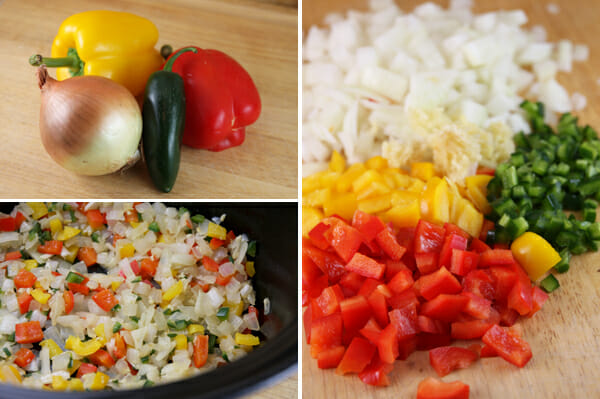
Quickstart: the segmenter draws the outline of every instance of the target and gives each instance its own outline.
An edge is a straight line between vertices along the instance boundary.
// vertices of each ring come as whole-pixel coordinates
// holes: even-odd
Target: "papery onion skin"
[[[142,131],[142,118],[140,109],[136,100],[126,88],[104,77],[90,76],[73,77],[60,82],[48,76],[46,67],[42,65],[38,70],[38,78],[41,92],[40,129],[42,142],[47,152],[58,164],[75,173],[92,176],[109,174],[117,171],[127,165],[133,164],[139,155],[138,148]]]

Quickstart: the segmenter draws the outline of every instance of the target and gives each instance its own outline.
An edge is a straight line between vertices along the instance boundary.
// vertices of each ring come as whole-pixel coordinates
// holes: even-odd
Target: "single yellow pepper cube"
[[[395,182],[395,187],[402,189],[408,188],[414,181],[419,179],[417,179],[412,177],[405,174],[395,174],[397,175],[393,175]]]
[[[465,178],[466,191],[466,195],[482,213],[487,214],[491,212],[491,207],[487,199],[487,186],[489,182],[493,177],[489,175],[476,175]]]
[[[62,391],[67,389],[68,385],[68,383],[66,379],[59,375],[53,375],[52,377],[52,381],[51,385],[53,390]]]
[[[119,252],[122,259],[123,258],[132,257],[135,253],[135,248],[133,244],[131,243],[129,243],[121,247]]]
[[[54,340],[50,339],[47,339],[40,342],[40,346],[45,347],[47,347],[49,352],[49,357],[52,358],[57,355],[61,354],[63,352],[62,350]]]
[[[361,175],[366,171],[365,165],[362,163],[355,163],[348,168],[340,177],[336,183],[336,191],[341,193],[350,191],[354,181]]]
[[[175,336],[176,349],[179,350],[186,350],[188,345],[187,338],[184,334],[179,334]]]
[[[334,187],[336,183],[341,175],[342,174],[338,172],[334,172],[326,171],[321,175],[320,180],[320,186],[323,188],[327,188]]]
[[[551,244],[538,234],[531,232],[526,232],[520,236],[512,243],[510,248],[515,258],[518,262],[525,270],[533,281],[540,279],[544,274],[559,262],[561,261],[561,256],[551,245]]]
[[[354,181],[352,184],[352,188],[355,193],[359,192],[375,182],[383,182],[383,178],[379,172],[375,170],[369,169],[364,172],[358,177]]]
[[[462,212],[456,222],[457,225],[464,230],[474,237],[478,237],[481,231],[483,224],[484,217],[479,211],[478,212],[469,200],[463,199],[464,205],[462,208]]]
[[[245,265],[245,269],[247,274],[249,277],[253,277],[255,274],[255,270],[254,261],[247,261]]]
[[[141,223],[142,222],[132,221],[131,220],[130,224],[133,228],[137,228]]]
[[[38,265],[37,261],[33,259],[29,259],[24,261],[25,265],[25,269],[29,271],[37,267]]]
[[[60,241],[66,241],[78,235],[82,231],[79,229],[68,226],[65,226],[62,231],[58,232],[56,239]]]
[[[421,216],[420,213],[420,207],[419,202],[420,201],[416,200],[411,203],[400,205],[394,206],[382,215],[382,217],[386,222],[390,221],[397,227],[412,227],[416,226]]]
[[[192,335],[196,334],[200,334],[203,335],[205,331],[205,327],[199,324],[191,324],[187,327],[188,329],[188,334]]]
[[[64,256],[64,259],[69,262],[73,264],[77,256],[79,249],[79,247],[75,246],[70,246],[72,247],[67,247],[66,250],[68,251],[68,255]]]
[[[362,190],[357,193],[356,196],[357,200],[361,200],[380,196],[391,192],[391,188],[383,182],[376,181]]]
[[[432,216],[433,222],[440,223],[444,223],[449,222],[449,197],[448,186],[445,179],[441,179],[441,182],[437,186],[434,193],[433,197],[432,208]]]
[[[435,171],[433,163],[429,162],[416,162],[411,165],[410,175],[413,177],[418,178],[424,181],[428,181],[435,175]]]
[[[27,204],[33,211],[32,217],[37,220],[48,214],[48,210],[46,205],[44,203],[40,202],[27,202]]]
[[[330,216],[336,214],[347,220],[351,220],[357,208],[357,204],[356,197],[354,193],[339,193],[334,196],[333,192],[329,199],[323,204],[323,209],[325,216]]]
[[[183,280],[182,282],[181,280],[174,284],[165,291],[164,291],[162,296],[162,300],[167,302],[170,301],[183,292]]]
[[[50,298],[52,296],[43,290],[38,288],[32,290],[30,294],[33,298],[34,299],[41,304],[46,304]]]
[[[111,282],[111,288],[114,290],[112,291],[117,291],[117,290],[120,286],[123,283],[120,281],[115,281]]]
[[[303,198],[303,205],[315,207],[322,207],[324,203],[329,197],[331,194],[331,189],[328,187],[320,189],[311,192],[306,194]]]
[[[324,216],[323,212],[321,210],[314,207],[306,206],[302,205],[302,232],[303,236],[308,237],[308,233],[319,223]]]
[[[235,336],[235,340],[236,344],[241,345],[251,346],[255,346],[260,344],[260,341],[258,337],[254,336],[251,334],[246,334],[236,333]]]
[[[329,163],[329,170],[333,172],[337,172],[341,173],[345,171],[346,165],[346,161],[344,157],[337,151],[333,151],[333,153],[331,159]]]
[[[94,353],[103,347],[106,341],[102,338],[99,337],[95,339],[83,342],[77,337],[73,336],[69,336],[65,343],[65,348],[72,351],[81,356],[88,356]]]
[[[322,188],[320,178],[322,174],[322,172],[320,172],[303,178],[302,181],[302,193],[304,194],[309,193],[318,189]]]
[[[63,225],[61,221],[61,220],[56,217],[56,218],[51,219],[49,222],[51,233],[53,237],[58,233],[62,231],[63,229]]]
[[[391,194],[388,194],[381,196],[358,201],[358,209],[364,212],[372,214],[378,213],[387,210],[391,207]]]
[[[366,166],[369,170],[370,169],[380,170],[388,167],[388,160],[385,158],[381,156],[375,156],[366,161]]]
[[[226,228],[215,223],[211,222],[210,222],[208,226],[207,235],[209,237],[216,238],[221,240],[225,240],[226,238],[227,232]]]
[[[109,381],[109,376],[101,372],[96,372],[91,384],[90,387],[91,390],[99,390],[104,389]]]
[[[413,202],[418,201],[420,197],[417,193],[405,190],[396,190],[392,192],[391,201],[391,206],[400,206],[412,204]]]
[[[83,382],[78,378],[72,378],[69,380],[69,384],[68,389],[71,391],[84,391],[84,389]]]
[[[94,332],[95,332],[97,337],[101,337],[105,339],[106,339],[105,332],[105,328],[104,323],[101,323],[94,327]]]

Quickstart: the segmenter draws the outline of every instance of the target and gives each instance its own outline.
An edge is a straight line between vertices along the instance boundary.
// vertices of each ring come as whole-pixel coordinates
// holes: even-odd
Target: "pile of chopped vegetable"
[[[467,367],[481,357],[499,356],[518,367],[524,367],[532,356],[531,349],[514,324],[520,316],[531,318],[542,306],[549,296],[532,282],[510,250],[501,245],[492,248],[454,224],[439,225],[420,219],[415,227],[400,227],[384,223],[379,217],[357,210],[349,221],[337,216],[323,218],[303,241],[303,304],[306,308],[303,317],[306,340],[319,368],[335,368],[338,374],[356,373],[365,384],[385,386],[396,359],[405,360],[416,350],[428,350],[431,366],[441,378],[456,369]],[[427,396],[449,390],[468,397],[468,386],[459,382],[449,384],[429,378],[419,383],[418,398],[459,396]],[[477,340],[467,348],[451,345],[454,340]]]
[[[244,234],[237,235],[223,226],[225,215],[209,218],[157,203],[31,203],[18,204],[9,215],[0,214],[0,381],[38,388],[61,390],[129,389],[150,386],[202,373],[241,357],[258,345],[260,326],[251,279],[254,274],[255,243]]]

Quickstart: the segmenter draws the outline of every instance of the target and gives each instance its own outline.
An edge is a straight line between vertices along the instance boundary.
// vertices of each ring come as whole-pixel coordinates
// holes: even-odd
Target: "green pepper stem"
[[[73,56],[61,57],[52,58],[50,57],[44,57],[39,54],[30,57],[29,62],[32,66],[39,66],[44,64],[48,67],[68,67],[74,69],[79,69],[79,59]]]
[[[196,53],[199,51],[196,47],[190,46],[191,47],[186,47],[179,50],[171,56],[164,66],[162,70],[169,72],[171,71],[175,60],[182,54],[190,51]]]

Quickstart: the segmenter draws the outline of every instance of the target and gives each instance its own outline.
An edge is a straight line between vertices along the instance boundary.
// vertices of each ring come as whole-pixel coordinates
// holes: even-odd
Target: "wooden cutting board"
[[[499,358],[482,359],[467,369],[454,372],[444,377],[444,381],[460,380],[470,385],[472,398],[600,398],[600,253],[574,257],[569,273],[558,276],[562,286],[550,296],[543,309],[532,318],[520,321],[524,336],[531,346],[534,358],[521,370]],[[577,113],[583,121],[600,130],[600,87],[597,82],[600,77],[600,43],[597,39],[600,29],[597,18],[600,13],[600,2],[590,0],[574,2],[551,0],[560,7],[561,13],[555,16],[546,10],[548,1],[534,0],[498,0],[494,1],[476,1],[475,12],[520,8],[526,11],[530,24],[541,24],[547,29],[549,41],[566,38],[576,43],[586,43],[590,48],[590,59],[584,63],[574,63],[572,74],[559,74],[559,80],[572,93],[578,91],[587,97],[588,104],[585,110]],[[429,363],[427,352],[416,352],[403,362],[397,362],[390,376],[391,384],[388,388],[373,388],[362,383],[356,375],[340,377],[332,370],[319,370],[303,338],[302,352],[302,390],[304,398],[415,398],[418,383],[427,376],[437,376]],[[341,12],[349,8],[366,9],[366,1],[350,0],[333,0],[326,2],[315,0],[303,0],[303,34],[311,25],[320,23],[329,11]],[[419,1],[403,0],[398,2],[404,10],[412,10]],[[435,2],[447,7],[447,1]]]
[[[297,45],[297,9],[290,0],[264,2],[255,0],[180,0],[166,1],[122,0],[107,2],[99,0],[64,0],[58,1],[30,0],[0,0],[0,56],[3,61],[0,91],[0,198],[289,198],[297,198],[298,154]],[[173,191],[167,195],[155,189],[142,162],[122,174],[97,177],[79,176],[63,169],[46,154],[40,139],[38,126],[40,95],[35,76],[35,69],[28,64],[29,56],[38,53],[49,54],[52,42],[62,21],[71,15],[81,11],[106,8],[134,13],[152,20],[160,32],[157,48],[168,43],[176,49],[188,45],[218,49],[230,55],[243,65],[253,78],[261,96],[263,109],[259,120],[247,129],[246,141],[242,146],[216,153],[183,146],[179,175]]]

